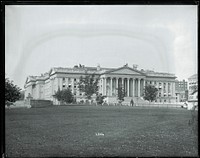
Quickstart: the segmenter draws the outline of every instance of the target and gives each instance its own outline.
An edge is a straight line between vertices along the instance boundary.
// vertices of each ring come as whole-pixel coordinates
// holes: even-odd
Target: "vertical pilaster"
[[[168,99],[168,82],[166,82],[166,96]]]
[[[112,96],[112,78],[110,78],[110,96]]]
[[[116,87],[115,94],[117,95],[118,82],[118,78],[116,78]]]
[[[175,82],[172,82],[173,88],[173,93],[172,94],[174,98],[175,96]]]
[[[102,95],[104,95],[104,78],[102,78]]]
[[[164,95],[164,84],[165,83],[161,82],[161,97],[165,96]]]
[[[105,82],[104,87],[105,88],[104,91],[105,89],[104,94],[107,95],[107,78],[105,76],[104,80],[104,84]]]

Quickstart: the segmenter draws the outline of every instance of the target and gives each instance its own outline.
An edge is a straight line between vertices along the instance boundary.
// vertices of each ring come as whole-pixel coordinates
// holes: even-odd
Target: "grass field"
[[[198,156],[197,135],[193,133],[188,123],[191,118],[191,112],[185,109],[134,107],[130,107],[98,106],[55,106],[57,107],[39,108],[35,108],[27,109],[23,108],[13,109],[6,109],[5,115],[6,117],[6,131],[6,153],[8,157],[62,157],[82,157],[87,156],[92,157],[111,156],[121,156],[119,157],[129,156],[133,157],[140,156]]]

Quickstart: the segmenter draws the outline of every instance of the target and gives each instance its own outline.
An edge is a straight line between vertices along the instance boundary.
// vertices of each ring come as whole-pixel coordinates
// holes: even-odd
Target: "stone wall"
[[[54,105],[53,104],[53,102],[49,100],[37,100],[31,99],[30,102],[30,104],[32,108],[37,107],[46,107]]]

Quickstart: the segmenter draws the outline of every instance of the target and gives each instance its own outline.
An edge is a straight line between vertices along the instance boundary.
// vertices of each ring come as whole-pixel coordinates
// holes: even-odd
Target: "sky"
[[[72,67],[79,64],[96,67],[98,64],[102,67],[119,68],[127,63],[131,68],[133,64],[137,64],[139,69],[149,69],[158,72],[174,73],[178,80],[186,79],[192,75],[197,73],[197,5],[61,5],[6,5],[5,10],[5,75],[23,90],[26,79],[29,75],[34,76],[47,72],[53,67]]]

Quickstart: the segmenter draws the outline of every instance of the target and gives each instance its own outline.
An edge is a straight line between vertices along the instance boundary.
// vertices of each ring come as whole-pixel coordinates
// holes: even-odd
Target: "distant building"
[[[84,98],[84,93],[79,92],[78,88],[78,84],[80,76],[83,76],[87,74],[94,74],[100,77],[99,86],[99,93],[107,96],[106,100],[110,103],[117,103],[117,89],[119,85],[123,86],[126,92],[125,102],[130,102],[131,98],[135,101],[142,101],[143,99],[144,89],[145,85],[149,84],[153,85],[159,89],[159,90],[156,102],[160,102],[162,103],[166,102],[171,103],[176,102],[175,97],[175,78],[176,78],[174,74],[166,73],[155,72],[150,70],[138,70],[137,65],[133,65],[133,67],[129,67],[127,64],[122,67],[116,68],[103,68],[99,65],[96,67],[87,67],[83,65],[77,65],[72,68],[63,68],[59,67],[55,68],[51,68],[49,72],[41,75],[42,76],[28,76],[24,87],[25,89],[25,99],[29,94],[35,99],[40,99],[53,100],[54,104],[58,104],[58,102],[53,96],[59,88],[61,89],[71,88],[72,91],[78,102]]]
[[[188,84],[185,80],[181,81],[175,80],[175,90],[176,98],[176,102],[186,102],[184,101],[188,100]]]
[[[197,74],[195,74],[191,76],[188,78],[188,83],[189,93],[193,91],[195,85],[198,89],[198,78]]]
[[[188,109],[192,109],[193,107],[197,107],[198,110],[198,78],[197,74],[195,74],[191,76],[188,78],[188,85],[189,89],[188,94]]]

